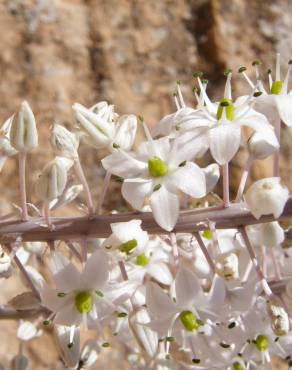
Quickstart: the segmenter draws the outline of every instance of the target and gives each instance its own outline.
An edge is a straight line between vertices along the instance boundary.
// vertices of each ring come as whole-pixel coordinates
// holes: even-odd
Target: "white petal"
[[[63,293],[69,292],[73,290],[78,289],[80,281],[81,276],[80,272],[76,269],[74,265],[70,263],[66,267],[62,269],[57,273],[53,277],[56,284],[56,288],[57,288],[59,292],[65,292]]]
[[[150,194],[152,190],[153,184],[152,180],[149,180],[138,178],[134,179],[129,179],[124,181],[122,187],[121,191],[123,196],[125,200],[129,202],[133,208],[138,210],[142,210],[144,203],[145,198],[150,195]]]
[[[213,163],[202,169],[203,170],[205,174],[206,184],[206,192],[207,194],[214,189],[220,177],[220,170],[219,166],[215,163]]]
[[[146,287],[146,304],[149,311],[151,315],[157,318],[164,318],[169,317],[175,314],[176,310],[175,306],[170,297],[165,293],[163,291],[156,283],[149,282]]]
[[[290,95],[276,95],[275,98],[277,108],[282,121],[289,127],[291,127],[292,125],[292,96]]]
[[[86,289],[97,289],[102,288],[108,279],[109,275],[109,268],[110,270],[109,263],[110,261],[108,256],[105,252],[101,251],[97,251],[93,253],[87,261],[82,274],[82,283]]]
[[[187,162],[183,167],[179,167],[176,171],[169,176],[169,182],[183,192],[193,197],[198,198],[202,197],[206,195],[206,184],[205,175],[202,169],[196,164],[191,162]]]
[[[62,357],[66,365],[71,368],[75,368],[79,360],[80,344],[80,332],[79,328],[75,328],[73,339],[73,346],[69,348],[68,345],[70,342],[70,332],[72,328],[60,325],[56,325],[54,328],[55,337]]]
[[[236,119],[235,123],[240,125],[247,126],[252,128],[256,131],[263,131],[267,129],[272,129],[272,127],[269,122],[265,115],[262,114],[252,109],[249,109],[247,113],[242,117],[238,119]]]
[[[166,285],[170,285],[172,283],[173,279],[172,275],[168,267],[165,263],[161,262],[156,262],[158,263],[151,263],[146,272],[156,280],[161,283]]]
[[[184,267],[180,267],[175,279],[175,287],[177,303],[180,307],[184,307],[186,308],[202,293],[199,281],[195,274],[188,269]]]
[[[160,189],[153,192],[150,198],[150,204],[153,214],[155,220],[159,226],[168,231],[171,231],[174,227],[177,221],[179,214],[179,200],[177,195],[170,192],[162,185]]]
[[[101,161],[104,168],[109,171],[115,175],[120,176],[124,178],[130,178],[136,176],[142,172],[147,169],[147,164],[134,158],[134,157],[129,154],[127,154],[120,150],[118,150],[106,157]]]
[[[129,151],[131,148],[134,142],[136,134],[137,124],[137,119],[135,115],[123,115],[118,118],[116,133],[113,142],[118,145],[124,150]]]
[[[228,163],[234,156],[237,152],[239,148],[241,139],[241,132],[240,127],[236,126],[231,123],[221,124],[216,127],[209,130],[209,141],[211,154],[218,164],[222,165]]]
[[[212,283],[212,284],[208,297],[209,304],[210,308],[217,310],[221,309],[225,301],[226,297],[226,291],[225,284],[223,279],[216,275],[215,276]]]
[[[74,302],[68,302],[67,304],[58,311],[55,317],[54,322],[56,324],[70,326],[74,325],[78,326],[81,322],[82,320],[82,316],[77,310],[75,307]]]

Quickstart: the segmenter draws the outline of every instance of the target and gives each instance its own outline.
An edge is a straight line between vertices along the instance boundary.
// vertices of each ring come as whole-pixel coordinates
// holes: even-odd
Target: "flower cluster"
[[[98,359],[101,352],[119,342],[124,346],[128,360],[134,369],[225,369],[229,370],[262,369],[276,355],[292,366],[292,316],[291,230],[279,220],[283,216],[291,216],[291,197],[279,174],[279,162],[281,121],[291,127],[292,95],[287,92],[292,63],[289,62],[286,78],[281,79],[280,60],[278,55],[275,76],[269,71],[269,90],[265,89],[259,73],[259,61],[255,61],[256,83],[249,78],[244,67],[238,68],[249,84],[249,94],[234,99],[232,95],[232,70],[226,71],[226,84],[221,100],[212,102],[207,92],[207,82],[199,71],[194,75],[197,86],[193,90],[196,101],[195,108],[186,105],[178,82],[174,94],[175,112],[166,116],[150,130],[142,116],[117,114],[113,105],[101,101],[89,109],[78,103],[73,105],[76,130],[70,131],[62,125],[54,124],[51,129],[50,142],[55,158],[45,165],[34,185],[33,191],[40,203],[33,205],[27,202],[25,166],[28,154],[38,146],[37,121],[28,103],[23,101],[18,112],[2,124],[0,140],[0,172],[8,157],[18,155],[21,221],[15,219],[15,212],[1,217],[0,230],[0,278],[9,279],[17,266],[30,290],[13,298],[0,312],[6,317],[21,318],[17,335],[22,343],[40,336],[47,327],[52,327],[60,357],[56,369],[83,369],[91,367]],[[79,144],[107,151],[101,162],[106,174],[96,207],[78,155]],[[102,216],[103,205],[112,175],[117,176],[121,184],[121,195],[135,212],[123,214],[115,211],[109,216]],[[230,199],[229,165],[241,146],[245,147],[249,155],[234,201]],[[85,218],[56,220],[50,216],[54,210],[77,199],[83,191],[86,199]],[[254,160],[262,160],[273,155],[274,163],[270,177],[257,180],[245,191],[247,179]],[[14,369],[27,369],[27,359],[22,348],[13,360]],[[80,338],[85,329],[95,334],[80,349]],[[142,129],[146,140],[135,146],[136,130]],[[199,167],[198,159],[210,158],[205,153],[211,153],[212,162],[205,167]],[[48,262],[50,277],[49,281],[43,268],[43,260]],[[78,179],[77,185],[67,181],[73,171]],[[222,191],[217,186],[222,177]],[[36,316],[34,321],[26,319]]]

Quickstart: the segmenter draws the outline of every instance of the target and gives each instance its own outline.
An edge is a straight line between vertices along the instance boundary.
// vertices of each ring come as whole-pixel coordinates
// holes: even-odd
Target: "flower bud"
[[[264,224],[263,224],[261,229],[262,235],[262,241],[265,246],[270,247],[275,247],[279,245],[284,241],[285,237],[284,231],[281,227],[277,221],[276,221],[268,223]]]
[[[58,155],[73,159],[77,159],[78,157],[78,153],[77,153],[79,142],[77,138],[74,133],[71,132],[64,127],[58,124],[54,124],[51,135],[50,139],[52,147],[56,155]]]
[[[73,108],[78,125],[87,135],[86,138],[86,142],[97,148],[101,148],[106,147],[110,144],[115,133],[114,123],[110,120],[107,119],[109,115],[102,116],[101,114],[97,114],[81,105],[82,104],[74,103]]]
[[[11,126],[13,119],[14,116],[12,116],[4,122],[0,130],[0,156],[9,157],[14,155],[18,152],[11,146],[10,139],[10,132]]]
[[[248,148],[251,155],[256,159],[261,160],[266,158],[272,154],[277,150],[279,149],[279,143],[275,134],[273,130],[266,129],[268,130],[262,131],[258,131],[254,133],[251,137],[248,142]]]
[[[276,302],[272,300],[268,303],[267,310],[269,316],[272,322],[272,329],[277,336],[280,336],[288,334],[289,330],[289,318],[287,313],[283,307],[282,307]]]
[[[28,341],[40,335],[41,334],[38,330],[36,326],[32,323],[28,321],[21,321],[17,332],[17,337],[23,341]]]
[[[13,119],[11,126],[10,133],[10,140],[11,144],[14,148],[20,152],[28,152],[32,150],[38,146],[38,135],[36,127],[36,123],[34,115],[28,103],[25,100],[21,105],[20,109],[17,115]]]
[[[267,215],[271,214],[277,219],[282,213],[289,196],[289,192],[286,186],[282,185],[280,177],[272,177],[270,178],[265,178],[257,181],[249,187],[245,195],[245,199],[248,206],[251,212],[255,218],[259,219],[263,215]]]
[[[126,151],[130,151],[132,147],[135,139],[137,127],[137,119],[135,115],[124,115],[119,117],[117,121],[115,131],[116,129],[115,135],[113,141],[115,145]]]
[[[39,198],[44,201],[50,201],[59,197],[63,192],[65,188],[67,180],[67,169],[64,162],[60,160],[56,156],[56,158],[45,166],[42,172],[35,185],[35,190]]]
[[[225,280],[227,281],[231,281],[238,278],[239,277],[238,262],[238,258],[236,254],[235,253],[232,253],[228,254],[224,254],[220,255],[216,258],[215,265],[215,269],[217,274]]]
[[[12,273],[11,259],[0,247],[0,278],[8,278],[10,277]]]

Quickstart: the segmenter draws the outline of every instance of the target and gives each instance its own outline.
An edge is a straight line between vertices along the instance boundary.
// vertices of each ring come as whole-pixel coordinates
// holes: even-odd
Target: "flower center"
[[[128,255],[130,254],[135,247],[137,247],[138,244],[136,239],[131,239],[133,240],[130,240],[120,245],[119,250],[122,252],[127,254]]]
[[[145,254],[141,254],[136,257],[136,264],[142,267],[144,267],[148,265],[150,260]]]
[[[160,158],[155,156],[155,157],[152,158],[148,160],[148,169],[150,176],[155,177],[161,177],[166,175],[168,171],[168,167],[166,163],[161,159]]]
[[[275,81],[272,83],[271,90],[271,94],[279,95],[280,94],[282,89],[283,83],[280,79],[279,81]]]
[[[192,332],[197,330],[200,325],[199,324],[195,315],[190,311],[189,311],[185,310],[187,311],[182,311],[179,316],[182,323],[186,330]]]
[[[91,293],[88,291],[81,291],[83,292],[79,292],[75,297],[75,305],[77,309],[81,314],[85,313],[89,313],[92,309],[93,303],[93,299]]]
[[[233,121],[235,117],[234,108],[234,106],[231,100],[226,98],[224,98],[220,100],[220,103],[217,110],[217,118],[219,121],[222,117],[223,111],[223,109],[225,109],[226,117],[229,121]]]
[[[264,352],[268,349],[269,345],[269,341],[267,337],[268,336],[262,335],[258,335],[255,341],[255,344],[257,348],[259,351]]]
[[[233,369],[236,370],[244,370],[244,369],[240,363],[239,362],[235,362],[234,364],[233,362]]]

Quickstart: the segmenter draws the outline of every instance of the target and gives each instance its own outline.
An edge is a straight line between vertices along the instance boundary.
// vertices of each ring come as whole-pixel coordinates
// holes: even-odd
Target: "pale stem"
[[[22,220],[27,222],[28,218],[27,204],[26,189],[26,180],[25,176],[26,158],[26,153],[22,152],[19,152],[18,156],[19,164],[19,184],[20,194],[22,213]]]
[[[278,262],[277,257],[275,254],[274,249],[272,246],[270,249],[271,257],[273,265],[275,276],[276,281],[277,281],[281,280],[282,276],[281,275],[281,270]]]
[[[78,158],[74,160],[74,166],[76,173],[80,180],[82,185],[85,192],[89,216],[92,216],[94,212],[94,209],[92,197],[83,169],[80,162],[79,158]]]
[[[125,266],[124,262],[121,259],[118,263],[121,273],[122,276],[124,281],[125,281],[129,280],[127,272]]]
[[[261,247],[262,259],[262,270],[265,277],[267,277],[267,257],[266,248],[262,243]]]
[[[23,276],[29,287],[31,288],[32,292],[39,301],[40,299],[40,295],[38,290],[35,286],[25,268],[15,253],[14,258],[14,260],[16,264]],[[13,248],[9,244],[8,249],[11,251]]]
[[[212,272],[215,273],[215,266],[211,256],[210,255],[199,233],[195,233],[192,235],[194,235],[201,249],[201,250],[205,257],[209,265]]]
[[[54,230],[54,226],[51,221],[50,214],[49,202],[44,202],[43,208],[43,212],[45,220],[50,231],[53,231]]]
[[[220,254],[221,252],[218,237],[216,229],[215,223],[210,221],[209,223],[209,227],[212,235],[212,239],[213,255],[216,256]]]
[[[267,296],[272,296],[273,294],[267,282],[259,264],[254,250],[253,247],[250,242],[246,231],[244,227],[239,227],[239,230],[242,235],[250,257],[258,276],[260,281],[261,281],[264,291]]]
[[[227,163],[222,166],[223,180],[223,206],[226,208],[230,206],[229,191],[229,163]]]
[[[242,284],[246,283],[247,282],[253,266],[253,263],[251,259],[250,261],[249,259],[248,264],[242,278]]]
[[[81,251],[82,259],[83,263],[86,263],[87,259],[87,249],[86,240],[87,239],[83,238],[80,243],[81,247]]]
[[[242,175],[240,182],[235,200],[235,202],[239,202],[241,200],[245,187],[249,173],[250,169],[254,159],[252,155],[250,155],[247,161],[244,169]]]
[[[172,248],[173,256],[174,260],[174,264],[176,268],[177,267],[179,262],[179,254],[177,242],[176,238],[176,234],[174,233],[170,233],[170,237]]]
[[[66,244],[71,251],[73,255],[75,255],[76,258],[80,261],[82,261],[82,257],[78,250],[75,248],[74,244],[70,241],[66,241]]]
[[[273,170],[273,174],[275,177],[279,177],[280,175],[280,147],[274,154],[274,161]],[[278,141],[280,145],[281,129],[281,122],[280,118],[275,120],[274,129],[275,127],[275,134],[278,140]]]
[[[110,182],[111,177],[111,173],[110,171],[106,171],[106,174],[103,183],[102,189],[98,203],[96,210],[96,212],[99,216],[101,214],[102,208],[106,193],[108,189]]]

